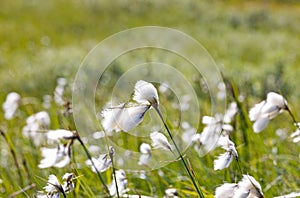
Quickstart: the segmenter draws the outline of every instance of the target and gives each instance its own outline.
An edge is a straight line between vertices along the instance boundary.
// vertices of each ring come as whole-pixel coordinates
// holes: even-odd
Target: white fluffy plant
[[[158,93],[154,85],[142,80],[140,80],[135,83],[133,98],[132,98],[135,102],[128,103],[124,103],[118,106],[112,106],[103,110],[101,114],[103,118],[102,125],[105,131],[109,133],[112,131],[124,131],[126,132],[131,130],[141,123],[147,110],[152,107],[155,109],[163,123],[174,146],[180,157],[189,176],[192,181],[195,188],[198,194],[202,198],[204,196],[197,184],[179,149],[176,144],[168,127],[165,122],[163,117],[159,109],[159,98]],[[166,147],[169,151],[171,147],[167,142],[166,137],[161,137],[163,136],[155,134],[152,134],[152,145],[159,146],[162,148]]]
[[[73,173],[65,173],[62,178],[63,179],[63,183],[60,183],[60,182],[57,177],[53,174],[49,175],[47,183],[47,184],[48,185],[43,188],[45,192],[41,191],[38,192],[37,197],[38,198],[60,198],[62,193],[63,197],[66,197],[66,193],[72,192],[75,187],[75,185],[73,181],[75,178],[75,174]]]
[[[249,113],[249,117],[251,121],[254,121],[253,128],[254,132],[257,133],[261,132],[268,124],[270,120],[271,120],[281,113],[285,110],[288,110],[290,114],[290,112],[287,105],[287,101],[284,98],[284,97],[274,92],[271,92],[267,94],[267,99],[257,104],[252,108],[250,109]]]
[[[111,106],[103,110],[101,114],[103,118],[102,125],[106,132],[110,132],[114,130],[117,132],[119,131],[123,131],[127,132],[133,129],[143,121],[144,116],[148,109],[152,106],[156,109],[159,103],[159,99],[157,91],[155,87],[150,83],[140,80],[135,85],[133,99],[135,102],[128,103],[124,103],[117,106]]]
[[[243,176],[242,180],[237,183],[226,183],[216,188],[215,194],[215,198],[263,198],[264,196],[262,189],[259,183],[252,176],[248,175],[243,175]]]

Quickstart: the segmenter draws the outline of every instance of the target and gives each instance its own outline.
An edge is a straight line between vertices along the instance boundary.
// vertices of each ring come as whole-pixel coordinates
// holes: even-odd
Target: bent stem
[[[188,166],[177,145],[167,125],[166,124],[160,111],[157,104],[154,104],[152,105],[158,114],[164,125],[171,139],[173,144],[174,144],[175,148],[178,153],[183,164],[188,174],[191,179],[194,186],[198,194],[201,198],[204,198],[204,196],[202,192],[199,188]]]
[[[109,196],[110,197],[111,197],[109,191],[108,187],[107,186],[104,181],[104,180],[93,161],[91,156],[88,150],[83,142],[80,137],[78,133],[76,133],[76,138],[80,143],[83,148],[83,149],[85,152],[89,160],[91,161],[92,165],[94,168],[97,174],[97,175],[104,187],[106,192]]]
[[[288,106],[287,104],[285,109],[288,111],[288,112],[292,119],[295,125],[299,128],[298,123],[298,122],[292,112]]]

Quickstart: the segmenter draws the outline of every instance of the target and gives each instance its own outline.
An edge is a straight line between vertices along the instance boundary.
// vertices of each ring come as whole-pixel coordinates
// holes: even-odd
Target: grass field
[[[56,129],[77,130],[73,116],[65,104],[72,101],[72,86],[79,68],[90,50],[107,37],[126,29],[143,26],[162,26],[176,29],[189,35],[202,44],[211,56],[222,73],[227,83],[227,104],[234,101],[238,103],[238,112],[232,123],[234,131],[229,138],[234,142],[239,155],[239,163],[233,161],[229,167],[223,170],[214,171],[214,159],[224,151],[218,148],[202,157],[192,145],[183,155],[190,163],[205,197],[213,197],[217,187],[225,183],[238,182],[242,177],[239,165],[243,173],[251,175],[259,182],[266,198],[300,191],[299,164],[299,142],[295,144],[290,136],[297,129],[288,113],[284,112],[273,119],[261,133],[254,133],[248,114],[251,107],[265,99],[268,92],[274,91],[283,95],[298,122],[300,73],[300,4],[296,1],[214,1],[210,2],[193,0],[181,1],[139,1],[96,1],[90,0],[54,1],[3,1],[0,10],[0,104],[4,103],[8,92],[19,92],[21,99],[14,118],[5,120],[4,113],[0,113],[0,197],[7,197],[23,189],[16,197],[33,197],[47,185],[48,176],[53,173],[60,179],[66,172],[72,172],[79,177],[74,180],[75,188],[67,197],[107,197],[103,185],[97,175],[84,163],[88,159],[79,141],[73,140],[71,162],[62,168],[53,167],[42,169],[38,167],[42,158],[40,147],[50,147],[54,145],[43,139],[37,144],[39,134],[32,138],[26,137],[21,133],[28,116],[44,110],[50,115],[50,123],[47,129]],[[151,50],[140,50],[135,53],[122,56],[112,63],[102,88],[97,90],[95,99],[97,112],[101,111],[108,101],[115,82],[120,79],[126,68],[133,64],[153,61],[173,65],[180,70],[185,78],[192,79],[192,86],[197,96],[201,118],[187,120],[199,134],[205,126],[201,121],[203,115],[211,115],[211,103],[209,95],[201,86],[201,76],[194,75],[193,70],[183,70],[188,64],[179,57],[163,52],[157,53]],[[129,193],[156,197],[163,197],[167,188],[176,188],[180,197],[197,197],[197,194],[180,160],[175,160],[164,167],[145,172],[141,171],[125,170],[128,182]],[[176,127],[176,120],[180,115],[174,106],[177,97],[159,90],[159,95],[163,113],[169,114],[165,119],[172,132],[180,133],[180,127]],[[140,143],[148,138],[136,138],[123,132],[112,134],[110,139],[121,147],[138,152]],[[100,140],[93,138],[93,127],[79,135],[94,157],[107,151],[94,151]],[[145,129],[155,122],[164,127],[152,108],[146,113],[143,123],[138,128],[141,134],[150,134]],[[68,81],[63,94],[64,105],[56,104],[53,97],[54,91],[57,86],[57,79],[62,77]],[[113,168],[101,173],[105,184],[109,185],[112,181]],[[45,95],[51,95],[50,106],[46,108],[43,104]],[[88,121],[91,115],[85,115],[89,110],[81,112]],[[116,149],[115,158],[117,164],[119,157],[125,157],[118,154]],[[129,97],[133,90],[123,90]],[[128,100],[120,97],[120,101]],[[160,157],[159,153],[152,156]],[[154,84],[157,89],[160,84]],[[127,85],[133,88],[134,84]]]

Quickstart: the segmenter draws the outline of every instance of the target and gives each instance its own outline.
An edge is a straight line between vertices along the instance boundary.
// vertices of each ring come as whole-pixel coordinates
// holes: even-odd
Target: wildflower
[[[51,105],[52,96],[50,95],[44,95],[43,98],[43,103],[42,104],[45,109],[50,109]]]
[[[58,78],[57,81],[57,85],[54,92],[54,100],[57,105],[63,106],[65,103],[64,99],[63,98],[64,90],[67,83],[67,80],[64,78]]]
[[[238,186],[237,184],[233,183],[226,183],[221,186],[217,187],[215,193],[215,198],[232,198],[234,196],[234,192]]]
[[[300,128],[296,128],[298,129],[293,133],[289,136],[292,138],[293,138],[293,142],[296,143],[300,141]],[[300,123],[297,123],[298,127],[299,127]]]
[[[73,179],[75,178],[75,174],[73,173],[65,173],[63,177],[62,178],[64,182],[65,183],[61,184],[56,176],[52,174],[50,175],[49,175],[47,184],[48,185],[43,188],[45,190],[46,194],[42,192],[38,192],[37,198],[60,198],[60,194],[63,193],[65,198],[65,193],[69,193],[70,192],[74,189],[75,185],[74,186]]]
[[[46,111],[42,111],[28,117],[26,120],[26,125],[23,127],[22,132],[23,136],[31,138],[35,144],[35,145],[39,145],[44,136],[41,132],[47,129],[50,125],[50,119],[49,115]]]
[[[282,111],[287,109],[287,101],[280,95],[276,93],[272,92],[271,92],[267,94],[267,99],[257,104],[252,108],[251,108],[249,112],[249,116],[251,121],[254,121],[253,127],[253,131],[257,133],[261,131],[268,125],[269,121],[275,117],[282,112]]]
[[[59,144],[58,147],[54,148],[48,148],[42,147],[41,149],[43,158],[38,166],[40,168],[48,168],[53,166],[59,168],[66,166],[70,161],[70,156],[71,152],[70,149],[72,142],[72,140],[70,143],[66,144]]]
[[[146,143],[142,143],[140,146],[140,150],[141,156],[140,156],[138,164],[140,165],[144,165],[148,164],[149,161],[151,157],[151,149],[150,145]]]
[[[108,108],[104,109],[101,113],[103,118],[104,118],[102,121],[102,125],[106,132],[110,132],[114,130],[117,132],[122,131],[128,132],[134,128],[143,121],[143,118],[146,112],[149,108],[149,106],[141,105],[143,106],[130,106],[130,104],[129,103],[127,107],[125,103],[118,106]]]
[[[157,105],[159,104],[159,99],[157,91],[153,84],[146,82],[142,80],[139,80],[135,85],[133,99],[134,100],[137,102],[142,104]]]
[[[4,115],[5,119],[10,120],[14,117],[15,113],[19,106],[20,100],[21,102],[21,97],[18,93],[14,92],[12,92],[8,94],[5,101],[2,106],[2,107],[4,111]]]
[[[163,198],[178,198],[179,196],[179,195],[176,189],[174,188],[169,188],[165,190],[165,194]]]
[[[243,175],[243,179],[238,183],[238,187],[234,194],[234,197],[255,197],[260,198],[264,197],[263,194],[260,184],[251,176],[247,175]]]
[[[58,198],[60,197],[60,193],[63,192],[63,189],[60,183],[55,175],[51,174],[50,176],[49,174],[48,181],[48,185],[44,187],[44,189],[47,193],[46,195],[42,194],[41,194],[36,197],[40,198],[45,197],[54,198]]]
[[[51,130],[47,131],[46,136],[48,140],[58,142],[58,143],[63,140],[69,140],[76,137],[76,135],[74,131],[70,131],[62,129],[59,129],[55,130]]]
[[[74,177],[75,179],[75,174],[73,173],[65,173],[62,178],[64,181],[63,185],[62,186],[65,193],[70,193],[68,192],[74,191],[72,190],[76,187],[75,186],[73,182]]]
[[[215,198],[264,198],[263,193],[260,185],[252,176],[248,175],[243,175],[242,179],[238,184],[234,183],[226,183],[216,189],[215,196]]]
[[[133,95],[133,99],[135,102],[128,103],[124,103],[117,106],[112,106],[103,110],[101,114],[102,118],[103,116],[102,125],[106,132],[110,132],[114,130],[117,132],[119,131],[123,131],[127,132],[133,129],[143,121],[144,116],[148,109],[152,106],[157,107],[159,100],[157,91],[155,87],[150,83],[140,80],[135,85],[135,90]]]
[[[118,192],[120,196],[124,195],[127,191],[127,182],[126,175],[124,170],[120,169],[120,170],[115,171],[115,176],[116,178],[114,180],[114,174],[113,176],[112,183],[108,186],[110,195],[112,196],[116,196],[117,194],[117,190],[115,181],[117,181],[118,191]]]
[[[161,133],[157,132],[152,132],[150,135],[150,137],[152,141],[152,146],[156,149],[161,148],[165,150],[169,150],[172,151],[172,148],[166,137],[166,136]]]
[[[91,160],[87,160],[86,163],[88,165],[91,167],[93,172],[99,172],[104,172],[108,169],[109,169],[112,163],[111,159],[108,153],[104,154],[101,154],[98,159],[94,158],[93,157],[91,162]],[[95,167],[97,168],[97,171],[96,171],[96,170]]]
[[[192,137],[192,141],[196,143],[195,148],[195,149],[204,154],[214,149],[218,146],[218,141],[220,136],[228,136],[233,131],[233,127],[228,123],[225,123],[222,114],[216,114],[215,117],[207,116],[203,116],[202,119],[202,123],[206,125],[207,125],[200,134],[196,134]]]
[[[232,120],[237,113],[238,112],[237,103],[235,102],[231,102],[229,105],[229,106],[224,115],[223,120],[224,123],[231,123],[232,121]]]
[[[214,170],[221,170],[228,167],[231,163],[234,157],[238,157],[238,154],[235,148],[235,147],[234,143],[230,140],[229,139],[228,137],[224,136],[220,136],[219,140],[218,141],[218,145],[222,147],[226,152],[222,154],[215,160],[214,161]]]

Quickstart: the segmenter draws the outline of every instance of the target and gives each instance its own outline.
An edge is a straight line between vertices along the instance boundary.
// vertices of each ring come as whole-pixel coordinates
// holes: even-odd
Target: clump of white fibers
[[[73,190],[75,186],[73,182],[74,177],[75,179],[75,174],[73,173],[65,173],[63,177],[62,178],[64,182],[61,184],[58,179],[54,174],[49,175],[47,183],[49,184],[43,188],[45,191],[46,192],[38,191],[37,198],[59,198],[61,193],[65,195],[65,194],[70,192],[73,191]]]
[[[54,100],[56,104],[61,106],[65,104],[65,102],[63,98],[65,87],[67,83],[67,80],[64,78],[58,78],[57,81],[57,85],[54,92]]]
[[[157,91],[153,84],[147,82],[142,80],[139,80],[135,85],[133,99],[134,100],[139,103],[144,104],[154,105],[155,104],[159,104],[159,99]]]
[[[50,118],[49,114],[45,111],[41,111],[28,117],[26,120],[26,125],[23,127],[22,132],[23,136],[31,138],[35,144],[35,145],[39,145],[42,140],[43,139],[45,130],[47,130],[50,125]]]
[[[70,161],[70,144],[60,144],[55,148],[48,148],[42,147],[41,149],[43,158],[38,166],[40,168],[48,168],[53,166],[54,167],[61,168],[67,165]]]
[[[15,113],[19,106],[20,100],[21,102],[21,97],[18,93],[14,92],[12,92],[8,94],[5,101],[2,106],[2,107],[4,111],[4,118],[7,120],[11,120],[15,115]]]
[[[155,87],[150,83],[141,80],[136,83],[134,92],[133,97],[134,102],[130,102],[121,104],[116,106],[110,105],[101,112],[101,116],[103,117],[102,123],[103,129],[104,127],[105,132],[111,132],[115,130],[116,132],[123,131],[127,132],[131,130],[140,124],[143,120],[144,116],[148,109],[152,106],[156,107],[159,103],[158,93]]]
[[[166,136],[159,132],[152,132],[150,135],[150,137],[152,141],[152,145],[154,148],[155,149],[160,149],[160,148],[165,150],[169,150],[172,151],[172,148],[166,137]]]
[[[59,142],[58,143],[65,140],[71,140],[71,139],[76,137],[76,133],[73,131],[71,131],[63,129],[59,129],[55,130],[50,130],[46,132],[46,136],[49,143],[55,142]]]
[[[218,145],[219,137],[222,136],[228,136],[232,133],[234,129],[230,123],[233,119],[237,112],[237,107],[235,103],[231,103],[224,116],[221,114],[217,114],[213,117],[209,116],[203,116],[202,119],[202,123],[206,125],[201,133],[196,134],[192,137],[192,141],[197,144],[195,144],[195,149],[202,155],[206,154],[206,153],[211,151],[217,147]]]
[[[249,117],[251,121],[254,121],[253,128],[254,132],[258,133],[259,132],[260,132],[268,125],[269,121],[285,110],[287,109],[287,101],[280,95],[276,93],[272,92],[271,92],[267,94],[267,99],[257,104],[252,108],[250,109],[249,113]]]
[[[227,136],[220,136],[219,140],[218,141],[218,145],[222,147],[226,152],[218,156],[219,157],[215,160],[214,161],[214,170],[221,170],[228,167],[231,163],[234,157],[238,158],[238,154],[236,150],[235,145]]]
[[[112,183],[107,187],[109,188],[109,192],[111,196],[116,196],[117,194],[117,190],[115,181],[117,181],[118,191],[119,196],[120,196],[124,195],[127,191],[127,182],[126,175],[124,170],[120,169],[120,170],[115,171],[115,175],[116,177],[115,179],[113,174]]]
[[[174,188],[169,188],[165,190],[165,194],[163,198],[178,198],[179,196],[179,195],[176,189]]]
[[[241,181],[236,184],[234,183],[226,183],[217,188],[215,192],[215,198],[264,198],[263,193],[260,185],[252,176],[248,175],[243,175],[243,177]]]
[[[99,172],[103,172],[109,169],[112,164],[111,158],[110,155],[112,156],[114,155],[114,151],[113,147],[110,147],[110,153],[102,154],[97,159],[93,157],[92,160],[87,160],[86,163],[89,167],[90,166],[93,172]],[[97,169],[97,171],[95,170]],[[96,166],[96,169],[95,168]]]
[[[147,165],[151,157],[151,147],[150,145],[146,143],[142,143],[140,146],[140,153],[141,153],[138,164],[141,165]]]
[[[141,105],[143,106],[131,106],[131,104],[122,104],[118,106],[112,106],[105,109],[101,112],[102,118],[103,116],[102,125],[103,127],[106,132],[110,132],[114,130],[117,132],[122,131],[128,132],[134,128],[143,121],[143,119],[144,115],[149,108],[149,106]]]
[[[296,143],[300,141],[300,123],[299,123],[294,124],[297,126],[297,130],[289,136],[291,137],[292,139],[293,137],[293,142]]]

